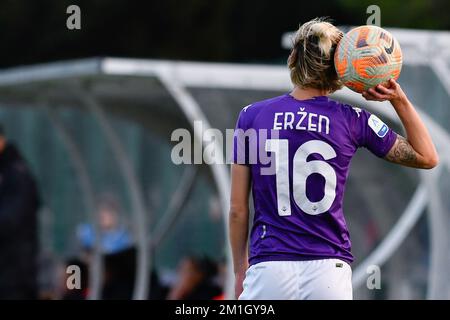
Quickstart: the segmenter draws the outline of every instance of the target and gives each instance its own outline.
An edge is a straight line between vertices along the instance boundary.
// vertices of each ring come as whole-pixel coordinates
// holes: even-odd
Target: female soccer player
[[[390,102],[401,120],[405,129],[407,138],[402,137],[391,130],[377,117],[364,110],[328,99],[329,94],[342,87],[334,68],[333,57],[336,46],[343,33],[331,24],[321,19],[316,19],[302,25],[296,33],[293,48],[288,60],[291,78],[295,89],[290,93],[247,106],[240,112],[235,135],[232,175],[230,222],[230,233],[235,275],[235,295],[241,299],[352,299],[351,269],[350,264],[353,260],[348,230],[344,217],[342,205],[345,185],[351,159],[358,148],[365,147],[378,157],[409,167],[429,169],[437,165],[438,156],[429,134],[418,114],[399,85],[392,79],[385,85],[379,85],[361,94],[365,99]],[[248,249],[249,204],[250,187],[252,191],[255,211]],[[274,161],[261,161],[264,154]]]

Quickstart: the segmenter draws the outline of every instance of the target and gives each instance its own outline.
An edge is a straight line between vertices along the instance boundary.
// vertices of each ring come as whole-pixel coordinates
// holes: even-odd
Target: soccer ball
[[[353,29],[344,35],[338,44],[334,58],[335,66],[338,76],[345,86],[356,92],[360,93],[381,83],[387,82],[391,78],[396,79],[399,77],[402,65],[402,54],[400,46],[397,40],[387,31],[379,27],[370,25],[365,25]]]

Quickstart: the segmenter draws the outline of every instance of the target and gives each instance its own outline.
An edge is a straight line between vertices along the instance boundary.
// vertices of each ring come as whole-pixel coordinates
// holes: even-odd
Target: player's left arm
[[[248,265],[248,248],[247,244],[248,240],[249,216],[249,199],[251,180],[250,167],[246,165],[232,164],[231,169],[231,198],[229,218],[229,234],[232,252],[235,277],[235,294],[237,299],[241,293],[243,289],[242,285]]]
[[[390,101],[398,115],[406,131],[406,139],[399,134],[394,144],[385,157],[388,161],[406,166],[418,168],[429,169],[435,167],[438,163],[438,155],[430,135],[428,131],[416,110],[403,91],[400,86],[395,80],[391,79],[387,85],[380,85],[363,92],[363,97],[368,100],[381,101]]]
[[[436,165],[433,163],[428,163],[422,159],[414,149],[407,139],[397,133],[397,138],[394,144],[388,153],[385,157],[385,159],[391,162],[399,164],[410,167],[419,168],[431,168]]]

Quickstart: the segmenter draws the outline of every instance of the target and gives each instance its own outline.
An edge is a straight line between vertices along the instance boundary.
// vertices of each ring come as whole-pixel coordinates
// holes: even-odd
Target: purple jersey
[[[255,213],[250,239],[250,264],[266,261],[284,261],[338,258],[351,263],[353,259],[349,234],[343,212],[343,196],[350,162],[358,147],[365,147],[379,157],[384,157],[396,141],[396,134],[377,117],[364,110],[334,101],[324,96],[303,100],[297,100],[288,93],[275,98],[252,104],[241,111],[237,124],[235,133],[233,163],[250,165]],[[241,132],[257,131],[256,145],[250,136]],[[272,163],[264,160],[264,156],[273,159]],[[271,166],[276,169],[270,171]]]

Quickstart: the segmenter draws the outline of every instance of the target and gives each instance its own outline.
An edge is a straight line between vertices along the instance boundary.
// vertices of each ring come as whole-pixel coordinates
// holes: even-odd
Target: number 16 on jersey
[[[295,152],[293,159],[292,185],[293,185],[292,195],[295,202],[300,208],[304,212],[311,215],[317,215],[328,211],[333,203],[336,196],[336,189],[337,179],[335,171],[331,165],[325,161],[336,158],[336,151],[327,143],[320,140],[312,140],[302,144]],[[278,213],[281,216],[287,216],[291,215],[291,204],[290,199],[291,193],[289,181],[289,141],[286,139],[267,139],[265,147],[265,151],[275,153],[277,201]],[[308,177],[314,173],[319,174],[325,178],[324,197],[319,201],[310,201],[307,196],[306,189],[306,182]],[[322,156],[324,160],[315,160],[307,161],[308,156],[312,154],[318,154]]]

